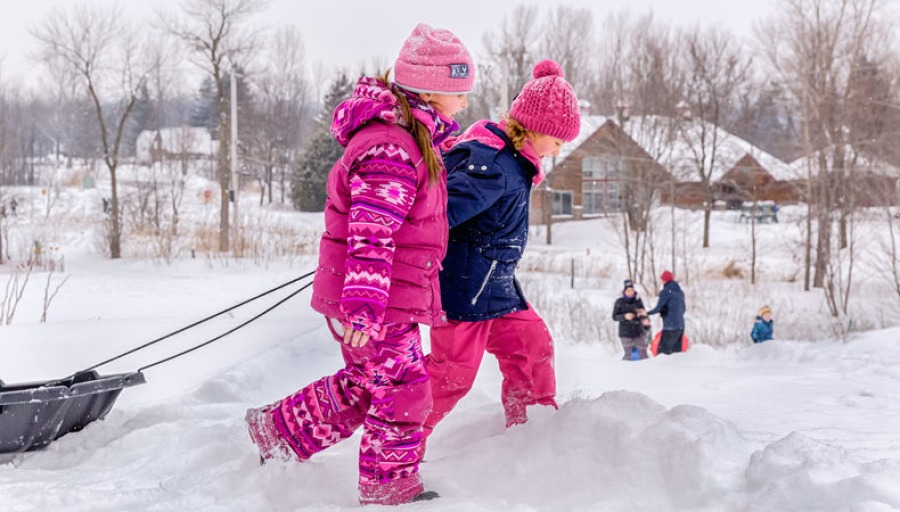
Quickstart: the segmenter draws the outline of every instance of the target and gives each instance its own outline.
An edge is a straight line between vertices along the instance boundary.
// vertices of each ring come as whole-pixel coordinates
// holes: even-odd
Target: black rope
[[[78,373],[87,372],[122,358],[174,336],[234,310],[256,300],[311,276],[316,272],[312,271],[253,297],[207,317],[134,348],[89,367]],[[309,283],[276,304],[276,306],[310,286],[313,283]],[[275,308],[275,305],[264,312],[263,314]],[[251,321],[263,315],[261,314],[250,320]],[[238,327],[246,325],[248,321]]]
[[[137,371],[142,372],[145,370],[169,361],[199,349],[212,343],[240,329],[263,316],[293,297],[312,285],[312,281],[299,289],[293,292],[263,311],[231,329],[207,341],[188,349],[142,367]]]

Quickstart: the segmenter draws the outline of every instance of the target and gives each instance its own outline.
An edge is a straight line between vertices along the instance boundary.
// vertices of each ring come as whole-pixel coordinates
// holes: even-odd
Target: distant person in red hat
[[[651,310],[646,315],[660,314],[663,320],[663,326],[659,346],[659,353],[666,354],[682,351],[681,341],[684,333],[684,315],[686,307],[684,294],[678,282],[674,280],[674,276],[671,271],[665,270],[660,277],[664,284],[656,306]]]

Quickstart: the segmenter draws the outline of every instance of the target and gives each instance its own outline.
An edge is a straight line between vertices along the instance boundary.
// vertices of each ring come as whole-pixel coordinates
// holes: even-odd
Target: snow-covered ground
[[[837,340],[825,327],[804,338],[801,317],[822,314],[820,299],[787,280],[796,225],[760,226],[766,245],[761,288],[710,277],[689,294],[695,346],[687,353],[636,362],[623,362],[610,336],[609,312],[625,271],[617,265],[614,233],[600,220],[556,225],[553,246],[545,246],[537,229],[522,275],[526,292],[557,333],[557,372],[561,409],[531,408],[529,423],[504,430],[499,396],[500,376],[494,360],[488,355],[473,391],[432,435],[422,473],[427,486],[443,494],[438,501],[404,506],[402,510],[453,511],[831,511],[876,512],[900,509],[900,327],[875,330]],[[303,293],[261,320],[208,347],[146,371],[147,384],[124,391],[109,416],[36,452],[7,457],[0,465],[0,511],[114,511],[132,510],[276,511],[357,509],[357,436],[304,464],[259,464],[242,422],[244,409],[280,398],[341,366],[339,351]],[[255,262],[180,258],[170,264],[131,258],[111,262],[96,254],[97,229],[88,222],[72,224],[72,218],[90,218],[100,206],[96,191],[70,192],[55,208],[70,220],[42,227],[65,254],[65,272],[50,276],[54,283],[69,275],[48,311],[49,322],[38,323],[46,273],[36,273],[12,325],[0,326],[0,376],[6,383],[59,378],[175,329],[306,272],[315,260],[313,255]],[[103,373],[133,370],[225,331],[290,291],[285,291],[101,369]],[[715,219],[720,247],[696,259],[697,269],[716,268],[743,255],[747,231],[722,214]],[[781,339],[755,346],[746,340],[755,308],[766,301],[774,304]],[[38,219],[23,208],[12,238],[38,231]],[[278,213],[316,229],[316,216]],[[881,295],[882,323],[891,325],[889,298]],[[578,254],[574,290],[566,272]]]

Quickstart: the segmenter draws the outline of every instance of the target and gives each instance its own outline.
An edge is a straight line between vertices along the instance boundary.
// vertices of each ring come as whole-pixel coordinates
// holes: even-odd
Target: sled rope
[[[137,370],[142,373],[145,370],[172,360],[204,347],[242,328],[263,316],[312,285],[312,282],[310,282],[280,300],[271,306],[242,323],[223,333],[200,344],[142,367]]]
[[[313,275],[316,271],[312,271],[232,306],[174,331],[87,368],[82,372],[87,372],[137,352],[218,317],[286,287],[303,280]],[[243,327],[267,313],[284,302],[310,286],[313,282],[310,282],[254,317],[221,335],[195,347],[142,368],[140,370],[146,369],[192,351],[209,344]]]

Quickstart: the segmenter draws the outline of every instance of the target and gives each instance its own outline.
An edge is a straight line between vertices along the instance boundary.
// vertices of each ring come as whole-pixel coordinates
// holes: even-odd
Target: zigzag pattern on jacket
[[[354,329],[365,332],[375,338],[379,337],[389,296],[393,259],[395,248],[393,234],[403,226],[416,194],[417,178],[416,170],[407,151],[394,144],[386,143],[373,146],[357,159],[349,176],[352,202],[348,218],[348,257],[345,268],[345,278],[341,304],[341,310]]]
[[[347,366],[335,374],[314,382],[290,396],[268,407],[278,436],[286,440],[299,459],[303,460],[351,436],[358,427],[364,426],[360,447],[360,488],[364,496],[367,492],[377,494],[377,488],[388,483],[394,493],[398,487],[419,486],[418,473],[423,420],[430,409],[431,396],[421,348],[418,326],[411,324],[387,324],[384,340],[371,342],[362,348],[343,350]]]

